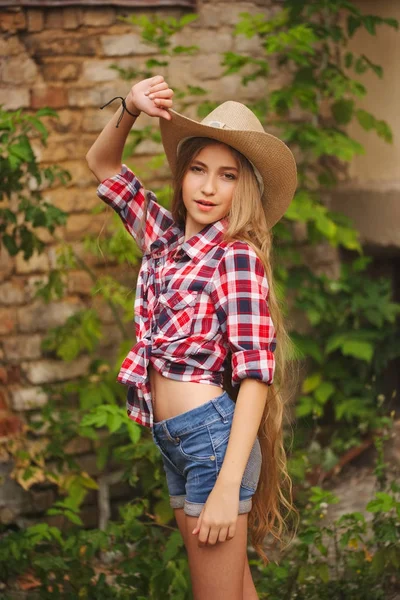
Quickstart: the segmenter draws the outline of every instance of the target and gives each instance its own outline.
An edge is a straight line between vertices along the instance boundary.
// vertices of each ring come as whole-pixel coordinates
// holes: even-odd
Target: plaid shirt
[[[153,427],[151,389],[147,369],[149,363],[164,376],[175,380],[207,383],[222,386],[224,369],[229,349],[232,353],[232,385],[237,387],[242,379],[251,377],[271,385],[273,379],[274,367],[275,332],[268,308],[268,285],[263,264],[249,244],[241,241],[222,242],[223,233],[227,224],[225,218],[206,226],[198,233],[185,242],[183,230],[173,220],[170,212],[158,204],[155,195],[147,191],[148,202],[145,229],[141,227],[146,194],[141,183],[127,166],[123,165],[120,173],[102,182],[97,189],[97,195],[118,213],[126,229],[134,238],[143,252],[143,259],[138,277],[135,304],[135,329],[137,342],[123,362],[117,380],[128,386],[127,411],[130,418],[143,425]]]

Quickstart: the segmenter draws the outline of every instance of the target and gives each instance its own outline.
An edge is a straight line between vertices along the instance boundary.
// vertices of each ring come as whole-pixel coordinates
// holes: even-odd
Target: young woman
[[[123,362],[117,381],[128,385],[128,417],[150,428],[162,456],[172,506],[187,550],[195,600],[255,600],[257,596],[246,555],[248,526],[251,525],[253,545],[263,558],[262,542],[267,532],[281,539],[284,522],[283,513],[291,509],[290,486],[282,441],[283,401],[276,382],[282,380],[285,333],[273,287],[270,259],[272,226],[281,218],[293,196],[296,185],[296,169],[293,155],[282,141],[264,132],[262,125],[250,110],[236,102],[225,102],[199,123],[172,111],[172,91],[161,75],[136,83],[86,155],[89,167],[101,183],[97,194],[116,211],[144,253],[138,280],[135,307],[136,344]],[[140,112],[159,118],[162,139],[175,184],[171,212],[159,205],[153,193],[144,190],[136,176],[120,161],[128,133]]]

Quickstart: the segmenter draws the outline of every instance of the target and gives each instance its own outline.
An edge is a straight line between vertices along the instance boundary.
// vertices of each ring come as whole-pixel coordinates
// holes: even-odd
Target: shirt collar
[[[207,225],[199,232],[184,242],[184,232],[182,228],[176,224],[167,229],[164,234],[151,244],[150,249],[150,254],[164,255],[165,253],[175,249],[181,244],[180,252],[185,253],[196,263],[202,259],[212,247],[220,243],[227,225],[227,219],[223,218],[218,221]]]
[[[182,244],[181,251],[185,253],[196,263],[200,261],[211,249],[214,246],[218,244],[222,241],[224,231],[225,231],[227,223],[227,219],[222,219],[206,226],[199,232]]]

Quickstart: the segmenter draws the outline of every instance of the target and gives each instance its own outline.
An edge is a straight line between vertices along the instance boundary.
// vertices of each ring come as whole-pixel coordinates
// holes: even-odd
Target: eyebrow
[[[238,168],[234,166],[222,166],[221,165],[220,170],[234,170],[238,171]],[[200,161],[196,159],[192,161],[192,164],[195,163],[207,168],[207,165],[201,161]]]

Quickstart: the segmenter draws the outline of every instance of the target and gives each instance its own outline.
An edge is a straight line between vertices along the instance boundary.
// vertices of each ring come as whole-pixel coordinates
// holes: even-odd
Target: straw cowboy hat
[[[171,120],[160,119],[160,126],[162,141],[172,173],[175,173],[177,157],[182,142],[188,138],[195,137],[204,137],[211,138],[235,148],[251,162],[261,190],[261,198],[265,206],[268,226],[271,227],[279,221],[284,214],[292,199],[297,185],[296,165],[292,152],[279,138],[265,132],[261,123],[251,110],[244,105],[234,101],[226,101],[210,113],[200,122],[195,121],[180,114],[170,109]]]

